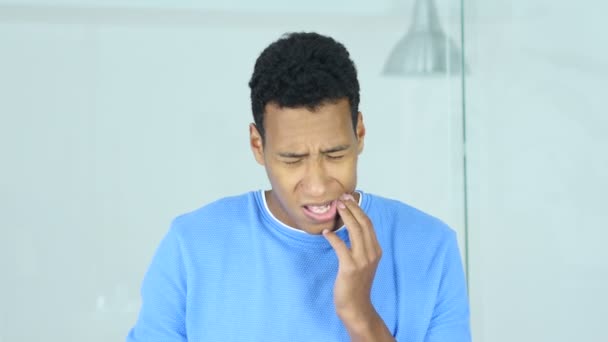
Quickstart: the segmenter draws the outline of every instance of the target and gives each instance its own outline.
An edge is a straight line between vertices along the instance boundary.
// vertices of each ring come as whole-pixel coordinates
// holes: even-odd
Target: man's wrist
[[[353,315],[349,318],[345,317],[341,317],[342,320],[348,332],[352,342],[384,342],[395,341],[383,320],[376,311],[372,307],[372,310],[360,315]]]

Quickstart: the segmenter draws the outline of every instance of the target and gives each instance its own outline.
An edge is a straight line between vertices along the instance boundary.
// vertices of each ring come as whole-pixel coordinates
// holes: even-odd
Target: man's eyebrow
[[[301,158],[306,157],[310,154],[309,153],[305,153],[283,152],[278,152],[277,155],[284,158]],[[326,149],[321,151],[322,154],[326,154],[338,152],[346,150],[350,148],[350,145],[346,144],[348,145],[340,145]]]
[[[321,151],[321,153],[326,154],[331,153],[338,152],[346,150],[350,148],[350,145],[346,144],[348,145],[340,145],[324,150]]]

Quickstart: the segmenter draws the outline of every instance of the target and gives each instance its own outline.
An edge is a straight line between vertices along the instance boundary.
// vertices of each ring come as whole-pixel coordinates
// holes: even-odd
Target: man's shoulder
[[[427,235],[431,235],[444,237],[456,233],[445,222],[438,218],[403,201],[374,194],[366,194],[369,201],[368,207],[370,215],[385,224],[399,231]]]
[[[255,191],[220,198],[210,202],[196,209],[177,216],[173,221],[172,228],[186,233],[192,230],[198,230],[203,227],[209,227],[220,228],[223,226],[231,226],[235,221],[248,217],[255,205]]]

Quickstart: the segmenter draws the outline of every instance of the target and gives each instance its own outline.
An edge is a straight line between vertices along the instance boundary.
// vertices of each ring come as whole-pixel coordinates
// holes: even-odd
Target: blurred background
[[[121,341],[135,321],[140,304],[139,287],[153,253],[174,217],[221,197],[269,187],[263,169],[254,161],[248,146],[248,124],[252,121],[247,83],[260,50],[288,31],[315,31],[333,36],[348,47],[360,74],[362,108],[368,132],[365,150],[360,159],[359,189],[402,200],[442,219],[457,231],[469,285],[474,341],[608,341],[608,247],[608,112],[606,102],[608,83],[607,3],[599,0],[562,1],[396,0],[307,1],[77,0],[0,1],[0,342],[41,341]]]

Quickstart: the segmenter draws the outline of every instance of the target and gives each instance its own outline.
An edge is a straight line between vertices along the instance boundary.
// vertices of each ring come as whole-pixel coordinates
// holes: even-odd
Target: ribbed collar
[[[265,199],[264,190],[252,192],[259,211],[264,221],[264,227],[268,228],[274,235],[278,235],[288,240],[311,247],[324,248],[324,249],[331,248],[331,246],[327,241],[324,236],[310,234],[304,231],[286,225],[275,217],[270,211]],[[363,211],[367,213],[369,202],[365,193],[360,190],[356,190],[360,195],[359,204]],[[344,225],[334,232],[349,245],[349,241],[348,232]]]

